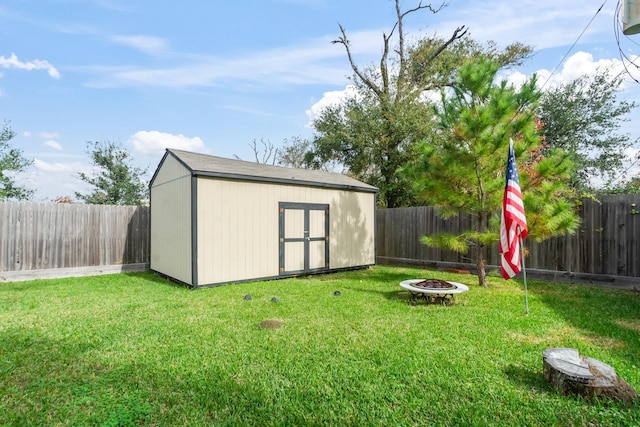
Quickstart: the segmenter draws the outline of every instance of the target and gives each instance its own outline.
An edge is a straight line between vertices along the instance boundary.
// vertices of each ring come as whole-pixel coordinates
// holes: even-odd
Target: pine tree
[[[442,216],[446,218],[462,212],[470,214],[474,217],[473,228],[456,235],[445,233],[421,237],[424,244],[465,253],[474,248],[480,286],[486,286],[485,249],[486,245],[498,245],[500,214],[505,183],[505,171],[509,140],[514,139],[516,160],[520,168],[520,178],[530,235],[539,241],[575,229],[579,223],[571,202],[572,194],[566,183],[572,171],[572,164],[566,152],[556,149],[547,150],[544,158],[540,153],[543,146],[535,113],[535,107],[540,95],[535,86],[535,77],[517,89],[504,82],[494,83],[500,64],[482,57],[479,61],[464,63],[450,92],[442,92],[441,104],[437,110],[439,132],[419,146],[417,159],[401,170],[414,184],[414,188],[422,202],[439,207]]]

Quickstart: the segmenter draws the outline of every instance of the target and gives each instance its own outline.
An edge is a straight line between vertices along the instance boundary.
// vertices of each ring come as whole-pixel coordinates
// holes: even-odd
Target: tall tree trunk
[[[485,266],[485,261],[483,255],[483,251],[484,245],[477,241],[476,249],[476,253],[477,273],[480,286],[486,287],[487,285]]]
[[[476,242],[476,255],[477,273],[480,286],[486,287],[487,285],[484,256],[483,251],[485,245],[481,241],[477,240]],[[477,212],[477,222],[478,220],[477,228],[481,234],[484,234],[486,230],[486,218],[484,210],[484,191],[482,182],[479,178],[479,196],[481,200],[481,204],[483,207]]]

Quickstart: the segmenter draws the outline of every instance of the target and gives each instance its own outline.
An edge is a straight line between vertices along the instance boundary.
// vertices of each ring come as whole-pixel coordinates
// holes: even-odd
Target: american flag
[[[528,234],[526,219],[516,165],[514,152],[513,141],[510,141],[506,173],[506,183],[503,200],[500,236],[501,270],[502,276],[506,279],[510,279],[521,271],[520,262],[520,241],[525,238]]]

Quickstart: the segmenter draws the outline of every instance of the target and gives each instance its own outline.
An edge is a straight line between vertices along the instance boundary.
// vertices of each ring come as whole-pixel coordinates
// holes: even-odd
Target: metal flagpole
[[[527,284],[526,271],[524,258],[525,258],[524,248],[523,241],[525,239],[520,239],[521,253],[521,257],[520,255],[522,265],[522,269],[524,282],[525,300],[525,310],[527,316],[529,314],[528,299],[527,288]]]

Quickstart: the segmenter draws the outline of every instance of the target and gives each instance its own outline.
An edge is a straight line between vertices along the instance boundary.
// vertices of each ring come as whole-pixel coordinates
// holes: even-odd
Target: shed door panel
[[[287,239],[297,239],[295,238],[304,239],[304,219],[305,211],[301,209],[287,209],[286,214],[285,228],[284,233],[286,234],[283,236]]]
[[[313,204],[285,203],[281,202],[279,207],[280,211],[280,275],[297,274],[325,270],[329,268],[329,205],[323,204]]]
[[[300,271],[304,271],[305,266],[304,251],[304,242],[286,242],[285,245],[284,270],[290,272]]]
[[[325,254],[328,243],[327,239],[328,231],[326,228],[326,217],[328,217],[328,210],[312,210],[308,211],[309,219],[309,246],[308,250],[309,254],[309,270],[324,269],[327,262],[325,259]]]
[[[312,270],[323,269],[327,263],[325,259],[325,249],[328,242],[322,241],[314,241],[309,243],[309,269]]]

